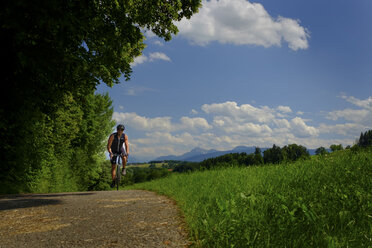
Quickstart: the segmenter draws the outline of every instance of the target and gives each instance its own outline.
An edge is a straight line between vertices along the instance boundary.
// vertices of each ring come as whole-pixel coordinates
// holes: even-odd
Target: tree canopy
[[[328,152],[325,147],[320,147],[316,149],[315,154],[318,155],[326,155]]]
[[[107,97],[93,96],[96,86],[102,82],[110,86],[119,82],[118,78],[123,74],[128,81],[132,72],[130,64],[144,50],[144,30],[149,30],[168,41],[178,32],[175,22],[189,17],[197,11],[201,4],[201,0],[178,0],[170,1],[148,0],[104,0],[84,1],[37,0],[33,1],[23,0],[13,1],[5,0],[0,11],[0,37],[2,45],[1,50],[6,63],[3,65],[2,100],[0,111],[0,153],[2,162],[0,180],[8,185],[23,184],[28,185],[19,190],[27,191],[31,188],[35,178],[49,173],[51,164],[44,159],[52,154],[56,160],[55,166],[66,169],[63,173],[67,175],[66,164],[60,162],[71,155],[63,152],[82,149],[77,138],[86,139],[85,134],[94,135],[84,121],[100,120],[99,114],[112,112],[111,101]],[[103,144],[92,139],[93,151]],[[103,126],[112,126],[110,118],[105,118]],[[105,129],[97,136],[102,138],[111,128]],[[93,113],[85,107],[93,108]]]
[[[357,143],[360,147],[367,147],[372,146],[372,130],[369,130],[363,133],[364,132],[362,132],[359,139]]]

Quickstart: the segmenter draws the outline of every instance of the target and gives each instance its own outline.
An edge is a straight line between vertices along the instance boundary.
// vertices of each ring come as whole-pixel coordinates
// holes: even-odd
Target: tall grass
[[[364,151],[356,154],[349,150],[334,153],[327,156],[314,156],[309,160],[288,164],[274,165],[259,167],[236,167],[186,174],[176,174],[170,177],[133,186],[133,188],[151,190],[168,196],[176,200],[184,215],[192,237],[197,247],[372,247],[372,199],[371,195],[372,181],[372,152]]]

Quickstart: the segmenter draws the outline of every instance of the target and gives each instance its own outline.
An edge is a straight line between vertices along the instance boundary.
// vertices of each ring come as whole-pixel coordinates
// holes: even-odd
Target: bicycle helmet
[[[117,127],[117,130],[123,130],[124,131],[125,130],[125,126],[123,124],[119,124]]]

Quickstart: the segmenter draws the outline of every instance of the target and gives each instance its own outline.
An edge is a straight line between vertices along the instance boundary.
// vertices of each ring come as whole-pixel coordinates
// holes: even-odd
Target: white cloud
[[[113,117],[114,120],[121,123],[124,123],[134,129],[149,132],[156,132],[160,131],[173,132],[182,130],[185,131],[189,131],[200,132],[212,128],[204,118],[196,117],[197,118],[183,117],[179,119],[181,120],[177,123],[172,122],[172,117],[160,117],[150,118],[139,115],[135,113],[124,113],[114,112]]]
[[[225,103],[203,104],[202,109],[205,113],[214,115],[213,120],[213,126],[221,131],[229,134],[238,133],[242,135],[242,136],[255,137],[277,136],[279,134],[291,134],[295,137],[299,137],[299,138],[316,136],[320,133],[315,127],[307,125],[304,119],[297,117],[293,118],[290,120],[285,119],[281,113],[290,113],[293,111],[287,106],[279,106],[275,108],[270,108],[266,106],[260,107],[258,108],[248,104],[244,104],[240,106],[235,102],[225,102]]]
[[[152,43],[159,46],[164,46],[164,45],[161,41],[157,40],[156,40]]]
[[[239,105],[235,102],[231,101],[201,105],[202,112],[191,111],[190,115],[199,115],[194,117],[184,116],[176,120],[169,117],[157,117],[151,118],[132,113],[123,113],[115,112],[113,117],[117,122],[124,123],[130,131],[140,133],[140,137],[131,138],[130,141],[133,146],[132,155],[146,156],[152,159],[160,156],[173,154],[177,155],[182,154],[196,147],[203,147],[209,149],[227,150],[239,145],[270,147],[274,144],[281,146],[294,143],[302,145],[308,148],[327,147],[331,144],[352,145],[361,132],[371,128],[371,119],[372,114],[369,109],[369,100],[361,100],[354,97],[347,97],[343,99],[360,108],[355,110],[348,109],[331,111],[326,117],[338,123],[310,125],[310,120],[297,116],[289,106],[276,106],[272,107],[264,106],[257,107],[249,104]],[[347,119],[346,123],[341,119]],[[213,121],[208,122],[209,118]]]
[[[371,126],[372,120],[372,97],[370,96],[366,99],[363,100],[361,99],[356,98],[352,96],[349,97],[345,95],[343,95],[340,97],[358,108],[356,109],[347,108],[342,110],[338,110],[332,111],[327,114],[327,118],[330,120],[336,121],[340,119],[344,119],[351,122],[364,125]]]
[[[349,97],[345,95],[342,95],[341,97],[354,105],[355,105],[362,108],[372,110],[372,98],[370,95],[367,99],[363,100],[358,99],[352,96]]]
[[[295,50],[308,48],[308,39],[310,36],[306,28],[300,26],[300,21],[280,16],[276,18],[271,17],[261,4],[257,3],[252,3],[245,0],[212,0],[210,1],[203,1],[203,5],[199,12],[193,15],[190,20],[184,19],[180,21],[177,25],[180,31],[179,34],[192,41],[192,43],[199,45],[205,45],[211,42],[216,41],[223,43],[228,43],[238,45],[255,45],[267,47],[274,46],[281,46],[282,40],[286,41],[290,49]]]
[[[369,119],[371,118],[371,111],[369,111],[365,109],[343,109],[345,110],[340,110],[329,112],[327,118],[335,121],[341,118],[345,118],[344,119],[349,121],[358,122],[362,120]]]
[[[219,129],[219,132],[229,134],[240,134],[246,136],[266,136],[271,134],[272,133],[272,129],[267,125],[253,122],[244,121],[244,119],[242,119],[238,120],[230,116],[224,116],[218,115],[220,116],[215,116],[213,120],[213,125],[214,127]]]
[[[165,53],[157,52],[152,52],[154,53],[150,53],[149,56],[143,55],[137,56],[139,57],[134,58],[134,60],[131,64],[132,67],[136,66],[140,64],[142,64],[146,62],[153,62],[157,60],[171,61],[171,60]]]
[[[291,113],[292,111],[290,107],[288,106],[278,106],[276,109],[281,112],[286,113]]]
[[[133,67],[146,62],[147,60],[148,62],[148,60],[147,56],[143,55],[141,55],[139,56],[135,58],[134,57],[134,62],[131,63],[132,68]]]
[[[183,129],[193,129],[191,130],[198,129],[206,130],[212,128],[204,118],[199,118],[182,117],[180,121],[181,121],[181,125],[180,128]]]
[[[238,133],[243,134],[246,136],[264,136],[272,133],[272,129],[267,125],[263,125],[251,123],[243,123],[245,124],[240,124],[228,127],[224,130],[228,133]]]
[[[197,113],[199,112],[194,109],[193,109],[189,112],[194,115],[199,114]]]
[[[326,118],[333,121],[347,121],[346,123],[328,124],[320,124],[319,129],[321,133],[338,134],[347,137],[354,137],[354,139],[358,138],[360,132],[371,129],[372,125],[372,97],[370,96],[366,99],[362,100],[352,96],[343,95],[340,97],[358,108],[354,109],[348,108],[340,110],[330,111],[332,112],[327,113]]]
[[[194,142],[194,138],[191,134],[186,132],[179,134],[172,135],[171,133],[165,132],[151,132],[153,133],[148,133],[146,134],[147,138],[142,139],[139,143],[148,144],[157,144],[157,146],[160,144],[170,144],[174,145],[179,144],[185,144],[192,143]]]
[[[156,60],[160,60],[171,61],[171,60],[166,54],[159,52],[153,52],[155,53],[150,53],[149,57],[149,61],[151,62]]]
[[[249,104],[244,104],[240,106],[235,102],[229,101],[223,103],[204,104],[201,108],[205,113],[223,116],[228,116],[232,118],[237,121],[241,121],[266,123],[272,121],[275,117],[272,109],[265,106],[257,108]]]
[[[348,137],[352,137],[357,138],[361,132],[365,129],[365,126],[360,124],[354,123],[342,123],[344,124],[340,124],[330,125],[320,124],[319,129],[320,133],[324,133],[337,134],[342,135]]]
[[[303,119],[299,117],[294,117],[290,122],[291,126],[290,129],[295,136],[302,138],[303,137],[307,137],[316,136],[320,133],[319,132],[315,127],[309,126],[307,125]]]
[[[277,128],[281,129],[285,129],[288,130],[291,126],[290,122],[288,120],[284,119],[275,119],[274,122]]]
[[[129,126],[134,129],[140,130],[153,131],[160,131],[158,130],[167,131],[172,130],[172,128],[171,117],[163,117],[149,118],[137,115],[136,113],[124,113],[114,112],[113,117],[113,119],[120,123],[125,123],[125,125]]]

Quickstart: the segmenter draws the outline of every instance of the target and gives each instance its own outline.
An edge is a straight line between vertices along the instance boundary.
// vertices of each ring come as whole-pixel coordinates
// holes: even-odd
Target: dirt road
[[[149,248],[154,247],[188,247],[187,235],[178,210],[173,201],[152,192],[133,190],[127,191],[112,191],[42,194],[30,194],[6,196],[0,196],[0,247],[94,247],[126,247],[130,248],[143,247]]]

